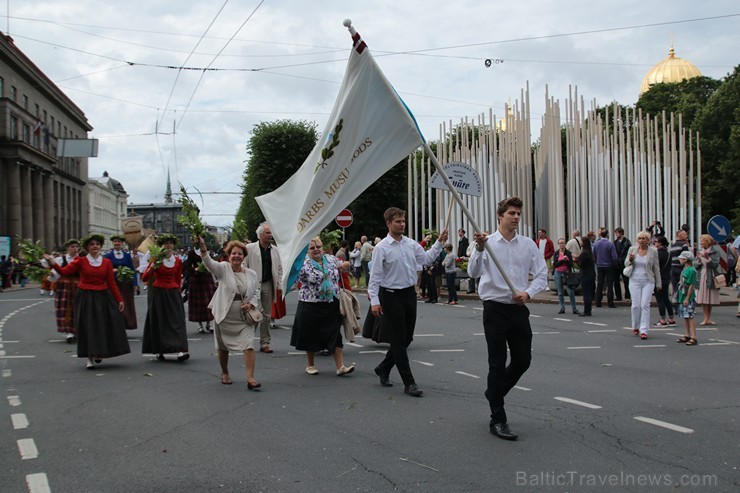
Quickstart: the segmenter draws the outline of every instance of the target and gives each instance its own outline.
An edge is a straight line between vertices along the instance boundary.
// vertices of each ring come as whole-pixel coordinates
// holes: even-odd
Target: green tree
[[[736,233],[740,230],[740,66],[736,66],[733,72],[724,79],[718,89],[708,98],[707,103],[696,115],[694,129],[699,131],[702,162],[702,223],[704,226],[712,216],[718,214],[726,215],[732,221],[733,229]]]
[[[298,170],[312,150],[318,139],[317,124],[304,121],[280,120],[272,122],[260,122],[254,126],[247,148],[250,155],[244,174],[241,202],[234,223],[240,222],[244,224],[252,239],[256,238],[255,229],[265,219],[254,198],[277,189]]]
[[[674,83],[664,83],[656,84],[640,96],[635,106],[643,111],[643,117],[646,113],[654,117],[664,112],[682,113],[684,128],[694,127],[693,122],[697,114],[707,103],[709,99],[717,90],[721,84],[721,81],[705,76],[700,76]]]

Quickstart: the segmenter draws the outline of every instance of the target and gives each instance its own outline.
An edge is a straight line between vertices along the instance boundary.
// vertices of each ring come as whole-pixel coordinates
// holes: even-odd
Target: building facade
[[[88,175],[88,158],[56,158],[59,139],[85,139],[92,129],[84,113],[29,59],[16,47],[11,37],[0,32],[0,178],[0,236],[11,236],[12,250],[16,250],[16,237],[38,240],[48,249],[59,247],[69,238],[78,238],[88,232],[88,197],[85,191]]]
[[[121,183],[110,177],[106,170],[102,177],[88,178],[89,227],[90,232],[103,234],[106,239],[104,248],[111,248],[110,235],[121,234],[121,220],[127,215],[127,201],[128,195]]]
[[[192,244],[188,230],[183,225],[178,222],[177,218],[182,215],[182,204],[178,202],[174,202],[172,197],[169,173],[168,174],[166,189],[163,203],[135,204],[127,204],[128,215],[135,216],[139,215],[142,216],[142,225],[144,230],[153,230],[155,234],[163,234],[167,233],[176,235],[179,241],[178,248],[188,248]]]

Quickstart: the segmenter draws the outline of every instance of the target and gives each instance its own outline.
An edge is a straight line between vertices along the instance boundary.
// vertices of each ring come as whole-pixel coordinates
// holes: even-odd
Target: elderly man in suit
[[[270,327],[273,299],[283,294],[279,291],[282,280],[282,270],[278,252],[274,245],[271,230],[268,224],[264,221],[256,230],[258,241],[247,245],[247,255],[245,261],[246,267],[255,271],[260,282],[260,297],[264,319],[259,323],[260,351],[266,353],[273,353],[270,344],[271,340]]]

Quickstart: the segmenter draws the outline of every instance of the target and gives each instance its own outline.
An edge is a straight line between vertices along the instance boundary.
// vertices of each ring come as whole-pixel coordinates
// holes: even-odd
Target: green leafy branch
[[[31,240],[16,237],[19,247],[19,256],[28,264],[24,267],[23,276],[34,282],[41,283],[49,274],[49,270],[40,266],[46,251],[39,241],[34,242]]]
[[[119,266],[116,270],[116,276],[117,280],[124,282],[129,282],[133,279],[134,275],[134,271],[130,268],[126,266]]]
[[[162,264],[166,254],[165,250],[162,246],[153,245],[149,247],[148,251],[150,255],[150,262],[153,262],[154,268],[159,268]]]
[[[315,169],[314,174],[318,172],[320,168],[323,169],[327,165],[327,161],[334,155],[334,149],[338,146],[340,142],[339,137],[341,131],[343,127],[343,119],[340,119],[338,123],[335,127],[334,131],[332,135],[332,140],[328,147],[323,148],[321,152],[321,161],[318,162]]]
[[[180,184],[181,195],[179,200],[183,207],[183,214],[177,217],[177,221],[188,230],[193,241],[193,245],[197,244],[198,237],[203,237],[205,234],[205,226],[199,215],[199,210],[194,201],[190,198],[182,184]]]

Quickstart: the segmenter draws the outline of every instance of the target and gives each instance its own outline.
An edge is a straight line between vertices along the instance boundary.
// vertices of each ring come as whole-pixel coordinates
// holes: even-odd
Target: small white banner
[[[477,197],[481,197],[482,191],[481,179],[477,173],[470,165],[460,162],[454,162],[443,165],[443,168],[456,190],[461,194],[472,195]],[[447,190],[449,189],[438,172],[434,172],[428,185],[432,188]]]

